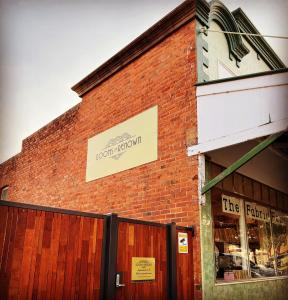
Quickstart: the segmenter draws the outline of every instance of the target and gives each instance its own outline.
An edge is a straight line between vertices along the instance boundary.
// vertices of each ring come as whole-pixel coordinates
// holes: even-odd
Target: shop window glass
[[[245,221],[243,211],[243,202],[240,200],[235,198],[222,195],[221,202],[218,198],[212,203],[214,223],[214,239],[215,243],[214,246],[215,254],[216,276],[217,280],[221,280],[230,281],[248,278],[248,265],[246,257],[246,248]]]
[[[288,276],[288,214],[268,208],[258,204],[225,195],[217,196],[212,198],[212,208],[214,227],[214,244],[216,277],[217,281],[232,281],[250,278],[261,278],[277,276]]]
[[[277,267],[277,275],[281,276],[286,275],[288,275],[288,215],[280,212],[279,211],[271,210],[272,223],[273,241],[274,246],[275,250],[275,255]]]
[[[264,207],[254,203],[249,202],[245,202],[245,208],[247,229],[248,243],[248,248],[250,268],[251,278],[271,277],[276,275],[274,257],[275,259],[272,241],[270,219],[270,212],[269,208]]]

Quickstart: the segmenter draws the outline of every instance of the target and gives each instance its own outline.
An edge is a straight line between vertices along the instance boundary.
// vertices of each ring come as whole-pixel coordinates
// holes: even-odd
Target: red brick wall
[[[187,157],[186,150],[188,142],[195,141],[196,133],[196,105],[194,84],[196,80],[195,22],[190,22],[141,57],[85,95],[81,103],[24,141],[22,153],[0,166],[0,186],[8,184],[10,187],[8,195],[9,199],[29,203],[102,213],[114,212],[127,217],[164,222],[175,222],[181,225],[196,225],[196,235],[194,246],[195,283],[200,284],[199,214],[197,190],[198,186],[198,158]],[[158,160],[129,170],[87,183],[85,182],[87,139],[149,108],[158,104],[159,120],[158,147]]]

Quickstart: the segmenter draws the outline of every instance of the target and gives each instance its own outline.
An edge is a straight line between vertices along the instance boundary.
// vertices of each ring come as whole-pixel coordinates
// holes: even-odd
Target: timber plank
[[[35,248],[36,248],[36,253],[35,251],[36,257],[34,269],[34,275],[33,273],[34,278],[33,283],[32,298],[36,298],[40,291],[39,290],[39,280],[41,265],[42,247],[42,243],[44,231],[45,213],[46,212],[40,211],[39,214],[39,230],[38,235],[39,237],[38,242]]]
[[[44,221],[43,236],[41,250],[42,250],[40,262],[39,277],[38,294],[41,299],[45,299],[47,295],[47,290],[46,285],[48,281],[49,275],[49,267],[50,265],[49,256],[51,240],[52,224],[53,217],[53,213],[49,212],[45,212],[43,218],[44,216]]]
[[[69,232],[69,216],[65,214],[61,215],[60,236],[59,241],[59,248],[57,262],[57,273],[55,294],[55,298],[58,299],[65,299],[64,294],[63,296],[64,290],[65,273],[66,263],[67,245],[68,241],[68,237],[67,232]]]
[[[13,247],[13,254],[12,258],[10,278],[9,289],[9,293],[8,297],[12,299],[13,298],[18,298],[19,287],[21,278],[20,279],[21,272],[21,268],[23,256],[23,252],[25,235],[27,219],[27,210],[25,209],[18,209],[18,214],[17,223],[15,229],[15,239]]]
[[[25,235],[24,240],[23,256],[21,268],[20,273],[20,279],[21,277],[19,288],[19,299],[30,299],[28,298],[29,292],[29,276],[31,267],[31,263],[33,255],[33,243],[34,239],[37,239],[37,236],[35,236],[35,227],[36,212],[32,210],[28,210],[27,215],[27,219]]]
[[[97,220],[95,219],[90,219],[89,221],[90,231],[89,238],[88,257],[88,262],[87,279],[86,298],[87,299],[93,299],[93,270],[95,266],[94,267],[94,263],[93,256],[96,254],[93,254],[93,244],[94,238],[96,241],[97,235],[96,237],[97,224]]]
[[[79,299],[80,288],[80,284],[81,276],[80,278],[81,268],[81,255],[82,247],[83,231],[84,221],[82,217],[80,220],[80,229],[77,244],[77,248],[75,253],[76,263],[76,271],[74,285],[74,292],[75,298]]]
[[[5,241],[7,232],[8,218],[8,207],[2,206],[0,208],[0,228],[3,230],[0,230],[0,268],[2,264],[2,263],[4,248]],[[1,269],[0,271],[1,273]]]
[[[37,253],[39,245],[39,242],[42,237],[42,229],[43,221],[41,217],[41,211],[35,211],[35,220],[34,233],[34,237],[31,244],[32,252],[30,266],[29,278],[28,291],[28,295],[27,299],[32,299],[33,295],[34,282],[36,265],[37,259]]]
[[[7,220],[5,226],[5,233],[3,236],[2,252],[1,256],[0,265],[0,289],[1,291],[0,295],[0,299],[7,299],[8,291],[8,283],[9,279],[6,272],[6,269],[8,258],[7,259],[8,253],[9,245],[12,232],[12,213],[13,211],[11,209],[7,208],[6,215]]]
[[[3,299],[8,299],[10,292],[11,272],[12,265],[13,261],[14,248],[15,240],[16,230],[18,219],[18,209],[12,211],[11,220],[11,225],[9,238],[7,246],[6,262],[5,266],[4,271],[5,276],[3,281],[4,285],[3,293],[4,297]]]
[[[238,193],[242,195],[244,194],[243,185],[243,176],[237,173],[234,173],[233,176],[234,177],[233,180],[234,185],[233,186],[234,188],[234,192]]]
[[[137,299],[141,300],[148,299],[166,299],[167,295],[167,258],[166,231],[166,227],[161,227],[139,224],[136,223],[120,222],[118,232],[118,244],[117,269],[119,272],[123,272],[123,281],[126,286],[122,289],[117,289],[117,300],[128,299]],[[155,280],[147,281],[138,281],[132,282],[131,277],[132,257],[155,257]]]
[[[52,231],[51,252],[51,268],[52,276],[51,274],[50,293],[50,299],[56,299],[55,295],[57,283],[57,271],[58,267],[57,262],[59,250],[60,239],[61,219],[62,215],[57,213],[54,213],[53,220]],[[49,288],[48,285],[47,288]]]
[[[71,248],[71,254],[72,268],[72,272],[71,277],[72,275],[71,282],[71,294],[74,295],[75,295],[76,288],[77,272],[78,250],[80,233],[81,229],[81,223],[82,217],[77,216],[76,222],[75,225],[75,234],[77,234],[77,241],[74,240],[73,248]],[[71,240],[71,242],[73,242],[72,239]],[[70,237],[73,238],[72,236]]]
[[[100,295],[100,286],[101,282],[100,281],[101,275],[101,271],[102,255],[105,255],[102,253],[103,233],[103,227],[104,221],[100,219],[97,219],[96,224],[98,224],[94,228],[96,231],[96,235],[94,235],[93,244],[93,253],[95,253],[94,258],[94,263],[93,290],[93,299],[99,299]],[[99,267],[94,267],[97,266]]]
[[[82,246],[81,257],[81,271],[80,275],[81,279],[80,286],[80,297],[81,299],[86,298],[87,283],[88,267],[89,250],[89,246],[90,228],[91,230],[90,224],[90,220],[87,218],[82,218],[84,219],[83,234]]]
[[[193,241],[192,234],[190,230],[184,229],[178,230],[177,228],[176,233],[177,231],[176,239],[178,239],[178,232],[182,232],[187,233],[188,239],[188,253],[179,253],[178,244],[178,240],[176,242],[177,247],[176,251],[177,273],[177,299],[182,300],[192,300],[194,296],[194,292],[193,287],[194,289],[193,258],[193,244],[192,246]]]
[[[0,291],[1,289],[0,298],[2,300],[7,299],[8,289],[8,284],[7,286],[8,278],[6,272],[7,259],[9,243],[10,239],[12,224],[12,217],[11,219],[12,214],[12,210],[11,209],[10,211],[8,207],[6,207],[6,217],[5,228],[5,232],[3,235],[2,249],[1,253],[0,268]],[[1,206],[1,211],[4,212],[4,209],[3,211]]]
[[[1,221],[0,219],[1,224],[3,227],[3,231],[1,231],[0,242],[0,291],[3,291],[3,295],[0,294],[0,300],[5,299],[1,297],[3,296],[4,298],[4,292],[6,295],[6,291],[4,291],[5,274],[3,269],[1,268],[4,267],[4,255],[5,243],[8,238],[9,238],[8,233],[8,226],[9,222],[8,215],[8,208],[6,207],[1,207],[1,211],[0,213]]]
[[[78,241],[76,237],[78,237],[79,226],[80,222],[80,218],[76,216],[71,216],[69,219],[69,233],[67,233],[68,237],[67,249],[65,270],[65,278],[63,290],[63,297],[67,297],[73,294],[72,288],[73,284],[73,276],[75,273],[75,271],[73,271],[74,262],[75,258],[75,252],[74,248]]]

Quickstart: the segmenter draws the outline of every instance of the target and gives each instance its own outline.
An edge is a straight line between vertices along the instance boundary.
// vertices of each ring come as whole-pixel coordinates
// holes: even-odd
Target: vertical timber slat
[[[101,268],[101,256],[104,249],[102,243],[105,217],[98,215],[86,215],[79,212],[72,213],[63,211],[59,212],[31,205],[13,203],[0,201],[0,215],[1,219],[0,236],[0,299],[54,299],[71,298],[100,299],[100,289],[104,286],[100,284]]]
[[[173,221],[172,223],[167,225],[167,265],[168,277],[167,275],[168,283],[167,285],[168,289],[168,299],[170,300],[177,299],[177,273],[176,251],[177,247],[176,240],[177,239],[176,232],[176,225]]]
[[[105,265],[106,259],[106,251],[107,237],[108,233],[109,233],[107,229],[108,225],[108,221],[107,218],[105,218],[103,224],[102,243],[101,263],[101,267],[100,284],[100,290],[99,299],[101,300],[105,300],[105,273],[106,263]]]
[[[105,260],[106,270],[106,274],[105,278],[106,278],[104,295],[105,293],[105,299],[114,300],[116,295],[116,287],[115,283],[116,269],[117,254],[118,234],[118,225],[117,214],[111,214],[108,218],[106,249],[107,255]]]

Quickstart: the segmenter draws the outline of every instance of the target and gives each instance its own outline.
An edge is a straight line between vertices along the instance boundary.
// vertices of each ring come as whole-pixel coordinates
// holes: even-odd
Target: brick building
[[[203,200],[201,193],[203,170],[200,165],[205,164],[211,178],[229,165],[231,154],[242,146],[246,149],[245,138],[203,150],[194,147],[200,146],[197,107],[196,91],[203,89],[213,80],[268,71],[272,71],[256,78],[277,74],[286,77],[285,66],[262,37],[231,35],[206,31],[200,28],[221,31],[251,32],[258,34],[257,30],[241,9],[231,12],[219,1],[206,2],[187,0],[118,53],[72,88],[83,101],[24,140],[21,153],[0,165],[0,187],[6,200],[105,214],[114,212],[120,216],[164,223],[173,222],[185,226],[194,225],[196,233],[193,246],[195,298],[217,299],[226,292],[228,299],[244,297],[243,283],[247,293],[268,295],[269,291],[264,286],[274,289],[274,299],[282,299],[287,281],[287,271],[273,275],[273,280],[265,281],[266,275],[260,276],[260,281],[251,280],[251,266],[244,268],[244,263],[239,267],[240,275],[226,270],[215,279],[212,232],[217,232],[216,228],[205,228],[204,223],[211,221],[211,201],[229,201],[235,205],[244,205],[244,199],[287,213],[287,192],[281,183],[269,186],[263,178],[258,178],[251,170],[233,174],[228,177]],[[228,253],[227,244],[232,245],[233,241],[218,234],[217,241],[218,251]],[[282,131],[286,125],[276,129],[254,135],[250,139],[259,138]],[[134,124],[149,132],[147,136],[140,134]],[[228,284],[229,276],[234,276],[230,281],[241,281],[238,286]],[[146,114],[151,114],[151,126],[145,122]],[[230,78],[223,80],[224,84],[232,82]],[[285,69],[282,73],[272,72],[278,69]],[[211,267],[205,270],[205,262]],[[243,76],[242,81],[250,78]],[[137,134],[143,138],[137,140]],[[254,165],[254,172],[259,165]],[[265,198],[264,193],[271,195]]]

